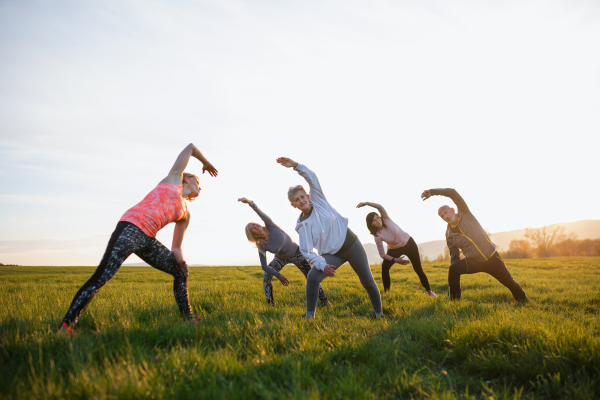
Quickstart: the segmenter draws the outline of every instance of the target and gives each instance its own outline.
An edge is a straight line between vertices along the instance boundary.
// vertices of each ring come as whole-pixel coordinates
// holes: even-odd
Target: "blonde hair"
[[[199,185],[199,180],[198,176],[195,175],[190,173],[184,172],[182,176],[182,185],[187,179],[191,178],[195,178]],[[195,198],[187,198],[188,201],[191,202],[195,200]]]
[[[250,225],[253,223],[248,223],[245,228],[245,233],[249,242],[255,246],[264,256],[265,252],[262,247],[266,244],[265,240],[261,238],[255,238],[252,233],[250,229]]]

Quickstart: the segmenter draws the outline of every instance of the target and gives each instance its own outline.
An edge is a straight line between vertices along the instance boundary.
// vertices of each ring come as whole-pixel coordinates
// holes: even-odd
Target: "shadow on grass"
[[[446,393],[453,397],[470,393],[476,396],[512,396],[519,391],[527,397],[557,398],[562,397],[587,397],[600,392],[597,357],[589,359],[573,349],[558,355],[546,346],[544,335],[530,331],[525,327],[507,324],[491,331],[482,323],[466,329],[467,324],[494,316],[494,306],[511,300],[500,294],[488,303],[433,301],[427,304],[392,310],[385,320],[372,320],[356,316],[358,309],[365,308],[351,300],[342,304],[354,311],[350,314],[331,316],[324,311],[316,321],[302,321],[272,310],[242,311],[208,314],[200,324],[183,324],[172,317],[167,325],[157,316],[173,310],[168,307],[137,312],[135,328],[115,327],[100,330],[92,317],[77,325],[78,335],[69,339],[55,337],[49,329],[46,335],[28,331],[31,325],[16,318],[1,321],[0,331],[22,332],[11,342],[1,339],[2,392],[8,393],[13,382],[9,377],[30,374],[39,366],[52,364],[65,383],[98,364],[110,369],[122,364],[151,365],[165,374],[173,397],[236,398],[319,397],[346,398],[397,397],[404,398],[428,396],[433,393]],[[345,325],[380,324],[372,336],[345,337],[331,326],[340,318]],[[187,364],[185,376],[180,376],[172,362]],[[307,334],[316,340],[308,349],[305,342],[300,343]],[[294,329],[293,338],[286,340],[286,328]]]

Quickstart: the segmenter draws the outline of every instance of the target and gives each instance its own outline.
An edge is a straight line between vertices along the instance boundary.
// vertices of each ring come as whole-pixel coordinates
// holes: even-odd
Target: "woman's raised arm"
[[[208,171],[211,176],[215,177],[219,174],[215,167],[211,164],[197,147],[191,142],[178,156],[168,175],[160,183],[175,184],[177,185],[182,183],[182,176],[184,171],[188,164],[190,157],[193,157],[199,160],[203,165],[203,172]]]
[[[370,202],[362,202],[357,205],[357,208],[360,208],[364,206],[369,206],[375,208],[381,213],[381,217],[384,218],[389,218],[389,216],[384,208],[384,207],[379,204]]]

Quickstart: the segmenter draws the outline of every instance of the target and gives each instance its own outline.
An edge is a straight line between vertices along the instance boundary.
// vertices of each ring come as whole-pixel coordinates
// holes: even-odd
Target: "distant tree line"
[[[0,266],[19,266],[21,265],[11,264],[6,264],[0,263]]]
[[[545,226],[537,229],[531,228],[526,228],[525,238],[512,240],[507,251],[499,251],[500,257],[509,259],[534,258],[560,256],[600,256],[600,239],[587,239],[579,240],[574,233],[566,234],[564,227],[556,225],[551,226]],[[421,252],[421,262],[427,262],[433,261],[438,262],[450,262],[450,258],[449,251],[446,244],[443,254],[439,254],[436,259],[431,260]],[[460,259],[464,258],[462,251],[460,251]],[[491,238],[492,235],[486,228],[486,231]]]
[[[545,226],[537,229],[527,228],[524,239],[516,239],[511,241],[508,250],[500,253],[501,257],[506,258],[532,258],[562,256],[600,256],[600,239],[587,239],[579,240],[575,233],[565,234],[565,227],[554,225],[552,226]]]

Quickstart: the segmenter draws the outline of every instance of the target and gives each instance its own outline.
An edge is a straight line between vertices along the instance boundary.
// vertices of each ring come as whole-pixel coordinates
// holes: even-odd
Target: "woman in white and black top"
[[[303,212],[297,222],[296,230],[299,234],[300,249],[303,254],[314,267],[307,276],[307,307],[306,318],[314,318],[317,300],[317,289],[319,285],[327,276],[334,277],[338,268],[347,261],[358,276],[361,283],[367,291],[377,318],[383,316],[380,293],[371,271],[366,253],[360,241],[348,227],[348,220],[340,215],[328,202],[323,192],[316,175],[305,166],[285,157],[277,158],[278,163],[287,168],[294,168],[307,182],[310,188],[308,195],[302,186],[291,187],[288,192],[288,198],[293,206]],[[317,250],[316,254],[313,249]]]

